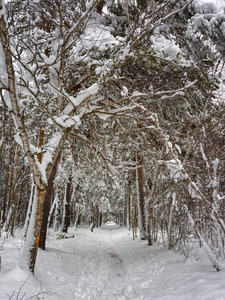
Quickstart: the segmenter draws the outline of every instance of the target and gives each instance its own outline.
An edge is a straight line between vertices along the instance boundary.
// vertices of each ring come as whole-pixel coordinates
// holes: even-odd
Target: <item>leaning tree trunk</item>
[[[39,245],[39,248],[45,250],[46,238],[48,224],[48,220],[51,202],[52,195],[53,191],[54,180],[56,175],[58,163],[59,163],[61,155],[61,152],[60,152],[57,157],[53,166],[52,171],[48,180],[48,184],[46,194],[45,193],[44,207],[43,218],[41,230]]]
[[[34,271],[39,243],[42,223],[43,217],[44,201],[47,189],[47,186],[43,184],[43,187],[41,188],[37,185],[35,190],[33,191],[37,194],[34,197],[34,201],[32,209],[32,213],[30,222],[29,226],[27,239],[22,256],[21,261],[21,266],[26,268],[25,264],[27,263],[26,259],[29,251],[29,255],[30,259],[28,263],[29,263],[29,268],[33,274],[35,272]],[[39,143],[38,148],[39,146],[40,150],[43,145],[44,132],[41,128],[39,134]],[[40,152],[37,157],[37,158],[40,164],[42,161],[42,152]],[[34,180],[36,179],[34,175]],[[31,189],[31,193],[33,192]]]
[[[47,184],[43,179],[42,172],[40,171],[39,164],[36,159],[37,155],[32,153],[31,149],[30,140],[28,134],[28,128],[25,123],[23,115],[23,111],[21,111],[17,91],[17,82],[14,69],[15,65],[13,63],[8,23],[6,24],[7,15],[5,14],[5,10],[3,9],[2,0],[0,0],[0,42],[2,45],[3,51],[2,55],[6,66],[5,74],[8,78],[8,82],[7,89],[9,93],[11,102],[12,111],[14,118],[15,126],[19,132],[22,143],[23,150],[31,168],[35,185],[37,189],[35,193],[35,199],[32,212],[32,216],[24,249],[21,260],[21,266],[27,265],[33,274],[34,272],[41,228],[45,194],[46,192]],[[56,146],[53,159],[54,162],[59,152],[62,148],[65,142],[73,128],[73,125],[64,131],[59,142]],[[76,29],[78,30],[84,20],[88,18],[90,14],[101,0],[96,0],[87,10],[82,16],[77,23]],[[51,173],[52,165],[50,159],[46,169],[46,176],[47,180]],[[67,36],[64,47],[69,44],[74,31],[73,29],[70,34]],[[61,60],[66,56],[65,52],[61,51],[62,56]],[[20,60],[19,55],[16,59]],[[59,69],[62,70],[63,67]]]
[[[25,243],[22,255],[20,262],[21,269],[25,269],[29,268],[32,273],[34,273],[35,266],[40,235],[41,226],[42,222],[43,210],[44,200],[46,189],[46,188],[42,189],[42,190],[38,187],[36,187],[35,191],[31,217],[29,226],[26,239],[26,243]]]

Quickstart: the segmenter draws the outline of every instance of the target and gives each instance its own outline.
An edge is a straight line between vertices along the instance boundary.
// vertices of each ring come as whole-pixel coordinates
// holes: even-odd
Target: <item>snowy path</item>
[[[60,294],[64,293],[64,299],[78,299],[105,300],[122,299],[120,295],[121,288],[123,284],[124,276],[125,272],[122,261],[114,247],[114,241],[112,235],[112,230],[103,227],[103,230],[98,230],[98,234],[92,233],[86,229],[80,229],[80,234],[79,239],[58,240],[52,242],[57,244],[57,250],[49,248],[47,250],[47,255],[49,251],[54,252],[52,264],[54,269],[54,273],[47,271],[47,275],[53,279],[62,282],[68,283],[68,287],[67,291],[63,290]],[[39,263],[37,268],[36,275],[42,282],[45,269]],[[41,251],[40,255],[44,261],[47,259],[45,251]],[[61,296],[54,295],[53,299],[62,299]],[[59,266],[58,270],[54,261],[56,261]],[[62,278],[61,274],[63,269],[64,274]]]
[[[75,238],[63,239],[55,239],[55,233],[49,233],[46,251],[39,250],[38,255],[37,268],[34,275],[28,278],[29,273],[20,270],[16,265],[18,261],[20,242],[19,238],[6,240],[3,251],[0,251],[2,259],[2,269],[0,273],[0,300],[13,299],[26,299],[39,293],[38,297],[31,298],[34,299],[59,300],[124,300],[128,299],[139,300],[225,300],[225,271],[215,272],[210,263],[203,255],[200,261],[187,260],[181,255],[174,253],[156,245],[150,247],[144,242],[137,239],[133,242],[131,233],[125,228],[106,225],[99,229],[94,229],[93,233],[87,228],[80,228],[75,232],[71,229],[71,233],[75,233]],[[9,297],[14,293],[13,298]]]

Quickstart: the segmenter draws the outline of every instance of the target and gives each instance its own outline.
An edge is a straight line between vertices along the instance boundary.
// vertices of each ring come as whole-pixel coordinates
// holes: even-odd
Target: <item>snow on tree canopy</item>
[[[107,216],[115,216],[121,224],[135,220],[146,220],[146,236],[153,234],[156,244],[163,244],[169,232],[174,249],[180,248],[186,254],[186,246],[197,244],[194,229],[187,224],[187,216],[193,217],[193,223],[205,237],[211,231],[211,240],[207,239],[216,256],[220,256],[217,245],[224,225],[220,220],[223,202],[218,201],[218,211],[211,208],[213,201],[218,200],[221,186],[223,154],[221,147],[224,135],[219,125],[218,110],[211,98],[216,88],[216,67],[220,68],[222,54],[225,48],[225,16],[216,14],[215,5],[194,1],[116,1],[24,1],[8,1],[9,20],[4,30],[10,43],[7,53],[13,62],[7,69],[11,79],[10,93],[3,88],[8,84],[4,62],[4,48],[0,45],[0,73],[6,105],[1,105],[0,118],[6,126],[0,126],[0,139],[4,134],[5,127],[7,137],[0,147],[1,164],[4,168],[0,185],[7,195],[6,177],[8,166],[17,164],[13,170],[18,170],[18,180],[12,179],[13,191],[21,191],[21,205],[12,207],[6,200],[7,211],[18,211],[15,224],[22,224],[27,204],[27,194],[33,189],[29,182],[32,172],[38,191],[38,216],[29,224],[38,231],[30,231],[38,237],[35,243],[32,235],[27,247],[26,263],[30,258],[30,254],[37,245],[43,214],[50,214],[42,204],[47,197],[57,199],[50,211],[60,227],[61,211],[66,218],[66,208],[60,206],[64,203],[71,204],[69,220],[73,223],[75,216],[86,224],[90,221],[94,222],[96,215],[105,212]],[[141,209],[133,216],[137,199],[141,200]],[[183,202],[187,204],[190,198],[193,203],[185,213]],[[214,170],[214,184],[208,185],[209,179]],[[214,216],[213,223],[208,218],[210,209]],[[220,154],[220,164],[215,162],[216,153]],[[11,134],[11,118],[16,122]],[[173,195],[172,204],[169,198],[164,201],[166,195]],[[200,225],[197,208],[202,212]],[[24,162],[24,158],[28,157],[29,169]],[[202,136],[201,124],[207,128]],[[180,205],[176,206],[175,192]],[[218,132],[218,143],[216,139],[214,132]],[[14,157],[19,154],[18,164]],[[200,140],[204,148],[199,149]],[[134,154],[138,156],[136,166]],[[13,183],[18,181],[18,186]]]
[[[179,46],[175,44],[176,43],[172,40],[167,39],[165,36],[161,35],[159,36],[152,36],[151,38],[151,42],[153,46],[153,48],[157,55],[161,56],[159,57],[164,57],[169,59],[173,59],[177,57],[180,54],[182,54],[182,52]]]
[[[218,10],[216,5],[214,4],[216,3],[210,2],[205,2],[207,3],[202,3],[202,13],[205,14],[216,14]]]
[[[168,161],[165,161],[166,165],[170,172],[170,178],[175,180],[182,179],[183,179],[183,176],[182,171],[183,167],[181,162],[182,161],[178,160],[178,165],[177,162],[175,159],[172,159]]]

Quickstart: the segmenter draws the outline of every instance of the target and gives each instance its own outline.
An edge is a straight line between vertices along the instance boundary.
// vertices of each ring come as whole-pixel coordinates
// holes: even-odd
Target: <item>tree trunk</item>
[[[102,223],[102,212],[100,212],[99,226],[101,227]]]
[[[143,161],[138,152],[137,150],[136,154],[137,162],[136,180],[137,188],[138,210],[139,218],[139,224],[141,235],[141,239],[144,240],[146,239],[146,231],[145,212],[145,202],[144,193],[143,174]]]
[[[105,1],[106,0],[101,0],[96,7],[97,13],[101,14],[102,16],[103,5],[104,7]]]
[[[99,207],[97,202],[96,206],[95,215],[95,227],[98,228],[99,226]]]
[[[65,215],[64,219],[63,228],[62,232],[66,233],[68,232],[68,228],[70,225],[70,206],[72,191],[72,176],[71,174],[68,180],[66,192],[66,196],[65,211]]]
[[[36,192],[37,193],[36,197],[36,201],[34,201],[34,204],[32,208],[32,214],[29,226],[28,232],[29,236],[25,246],[23,252],[21,259],[21,267],[25,267],[27,257],[29,251],[29,266],[28,266],[31,272],[34,273],[34,271],[39,243],[41,229],[43,217],[44,201],[47,187],[46,186],[46,185],[41,182],[41,186],[37,185],[36,190],[34,187],[34,193]],[[40,149],[43,145],[44,131],[40,128],[39,137],[39,147]],[[40,164],[42,161],[42,153],[39,153],[37,157],[37,158]],[[38,181],[35,175],[35,173],[33,173],[34,181]]]
[[[53,197],[53,199],[54,199],[49,213],[48,224],[49,227],[53,226],[54,228],[54,219],[56,211],[57,204],[58,200],[58,198],[57,191]]]
[[[132,221],[133,235],[133,239],[134,241],[136,237],[137,239],[137,209],[135,201],[135,198],[133,197],[132,205],[133,207]]]
[[[45,196],[44,205],[43,219],[42,224],[40,238],[39,244],[39,248],[45,250],[46,238],[48,224],[48,220],[51,202],[52,195],[53,191],[54,180],[56,175],[58,163],[59,163],[61,156],[61,152],[60,152],[57,157],[53,166],[52,171],[48,180],[48,184]]]
[[[130,194],[131,186],[130,188],[131,183],[129,182],[128,188],[127,201],[127,219],[126,217],[127,224],[126,224],[128,228],[129,232],[130,230]]]
[[[5,232],[8,232],[10,221],[12,210],[11,204],[12,202],[13,194],[13,190],[15,190],[14,185],[14,181],[17,171],[17,163],[18,163],[17,159],[18,151],[18,146],[15,152],[15,164],[12,164],[11,171],[11,175],[9,188],[7,205],[6,210],[6,217]],[[14,169],[16,169],[15,172],[15,176],[14,173]]]
[[[31,188],[29,201],[28,205],[26,218],[24,226],[24,230],[23,237],[24,241],[26,240],[28,229],[31,217],[33,204],[34,196],[36,187],[33,182],[32,180],[32,183]]]
[[[24,246],[23,251],[20,262],[20,265],[22,269],[30,269],[31,272],[34,273],[35,266],[40,235],[42,221],[43,213],[44,200],[46,189],[44,185],[45,188],[41,190],[39,187],[35,187],[34,199],[29,227],[28,229],[26,242]]]
[[[15,170],[13,178],[12,196],[12,212],[11,229],[11,236],[13,236],[14,223],[16,214],[17,206],[20,190],[21,183],[22,182],[18,183],[19,163],[19,147],[17,144],[15,152],[14,164]],[[10,223],[10,220],[9,221]]]
[[[75,211],[75,217],[74,228],[76,229],[78,225],[79,213],[80,215],[79,210],[79,206]]]
[[[13,206],[13,210],[11,224],[11,235],[13,238],[14,234],[14,228],[16,220],[18,205],[19,200],[20,196],[22,181],[17,185],[16,191],[15,189],[14,193],[14,197],[13,202],[14,202]]]
[[[9,157],[9,161],[7,171],[5,185],[5,194],[3,199],[3,203],[2,218],[2,226],[4,225],[6,218],[6,211],[8,191],[8,186],[10,170],[11,162],[12,152],[12,148],[10,151]]]
[[[169,222],[168,229],[168,250],[171,250],[173,245],[172,244],[172,236],[171,238],[172,233],[172,229],[173,225],[174,214],[176,199],[176,193],[174,192],[173,191],[172,200],[170,212]]]
[[[55,210],[55,214],[54,223],[53,227],[55,232],[59,230],[59,226],[60,222],[59,223],[60,218],[61,206],[61,201],[59,197],[57,195],[57,198]]]
[[[148,209],[147,222],[147,231],[148,245],[152,245],[152,236],[151,231],[152,213],[152,206],[151,208],[154,199],[158,184],[158,180],[161,169],[161,165],[159,163],[156,170],[156,174],[153,183],[151,187],[150,198],[147,204]],[[162,160],[165,152],[165,147],[163,147],[161,154],[161,158]],[[158,218],[157,220],[157,225],[158,223]]]
[[[92,201],[91,204],[91,222],[90,229],[93,233],[93,231],[95,227],[95,207]]]
[[[1,239],[1,235],[2,223],[2,202],[1,193],[0,196],[0,237]]]
[[[39,243],[41,227],[42,223],[43,213],[44,201],[46,189],[44,190],[40,190],[38,187],[37,189],[37,207],[35,217],[35,224],[34,229],[35,227],[34,237],[35,241],[33,245],[30,250],[30,265],[29,267],[32,273],[34,273],[34,271],[36,260],[37,252]]]
[[[39,143],[38,148],[41,149],[42,149],[44,140],[44,130],[40,129],[39,136]],[[37,154],[37,158],[40,164],[42,161],[42,150],[41,152]]]

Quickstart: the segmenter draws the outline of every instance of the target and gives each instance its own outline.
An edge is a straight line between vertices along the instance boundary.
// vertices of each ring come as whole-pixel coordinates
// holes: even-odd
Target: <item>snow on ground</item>
[[[133,241],[131,232],[112,223],[91,231],[87,228],[70,229],[70,235],[74,234],[75,238],[61,239],[56,239],[56,233],[50,232],[47,243],[46,251],[39,250],[35,272],[34,276],[25,271],[20,270],[17,265],[21,250],[21,242],[18,237],[4,240],[4,248],[0,252],[2,262],[0,274],[0,299],[24,299],[71,300],[124,300],[128,299],[143,300],[225,300],[225,271],[216,272],[203,254],[202,260],[186,259],[183,255],[168,251],[164,247],[156,245],[149,247],[145,242],[138,239]]]

